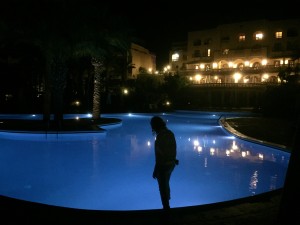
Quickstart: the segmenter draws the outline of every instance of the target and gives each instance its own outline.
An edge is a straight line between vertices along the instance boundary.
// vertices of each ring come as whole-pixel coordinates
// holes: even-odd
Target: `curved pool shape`
[[[222,202],[256,195],[282,188],[284,184],[285,177],[289,161],[290,154],[279,149],[239,139],[226,131],[218,122],[221,116],[244,116],[240,114],[179,111],[174,113],[138,114],[103,114],[102,117],[110,117],[122,119],[122,123],[118,125],[101,127],[106,130],[105,135],[93,136],[89,139],[83,139],[78,135],[67,140],[55,139],[47,140],[37,136],[31,140],[26,139],[26,134],[20,134],[24,139],[11,140],[2,133],[0,140],[0,195],[27,201],[71,208],[98,210],[139,210],[162,209],[157,182],[152,177],[154,162],[154,153],[153,148],[154,138],[151,131],[149,122],[153,115],[160,115],[167,122],[167,126],[175,133],[178,147],[177,152],[180,163],[175,169],[170,181],[171,189],[171,197],[170,204],[172,208],[200,205]]]

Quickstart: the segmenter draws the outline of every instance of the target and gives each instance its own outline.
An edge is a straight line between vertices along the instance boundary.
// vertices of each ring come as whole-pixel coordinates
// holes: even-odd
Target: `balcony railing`
[[[198,73],[199,73],[203,75],[229,75],[238,72],[245,74],[256,74],[260,75],[266,73],[279,73],[279,71],[283,68],[288,67],[288,65],[284,66],[276,67],[273,65],[266,65],[268,66],[253,67],[233,68],[212,69],[204,69],[206,70],[200,69],[186,69],[182,68],[177,71],[182,75],[189,76],[190,76],[194,75]]]
[[[194,87],[225,87],[229,88],[228,87],[232,88],[243,87],[243,88],[247,87],[251,88],[256,87],[276,86],[279,86],[280,84],[281,83],[264,82],[260,83],[206,83],[192,84],[189,86]]]

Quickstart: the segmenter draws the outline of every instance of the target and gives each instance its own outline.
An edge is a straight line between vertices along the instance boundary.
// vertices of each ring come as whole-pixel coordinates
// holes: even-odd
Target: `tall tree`
[[[95,71],[94,96],[93,116],[96,120],[100,115],[100,93],[101,85],[98,78],[105,69],[106,63],[106,59],[114,52],[125,54],[130,49],[130,38],[127,32],[127,27],[124,22],[111,12],[99,2],[91,1],[45,0],[41,0],[21,1],[13,0],[5,5],[5,13],[1,16],[0,31],[4,38],[0,41],[11,40],[8,42],[26,42],[39,47],[44,56],[46,67],[44,77],[44,120],[49,122],[51,109],[51,103],[53,101],[55,118],[58,120],[62,118],[63,97],[63,91],[65,86],[67,69],[66,63],[69,58],[76,56],[89,56],[98,62]]]

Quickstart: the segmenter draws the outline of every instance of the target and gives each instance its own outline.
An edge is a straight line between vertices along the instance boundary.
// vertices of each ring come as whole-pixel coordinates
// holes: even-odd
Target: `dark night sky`
[[[226,3],[220,3],[219,1],[187,0],[178,1],[160,0],[152,0],[145,1],[129,0],[125,1],[119,0],[49,0],[6,0],[0,3],[3,11],[5,2],[13,3],[17,7],[17,2],[27,2],[34,1],[40,4],[33,4],[32,10],[36,10],[37,5],[43,5],[40,3],[44,1],[51,2],[60,2],[64,1],[68,4],[74,4],[76,1],[83,5],[88,3],[101,8],[108,7],[108,11],[114,15],[121,16],[132,29],[132,33],[143,41],[141,44],[156,55],[157,63],[157,69],[160,69],[168,63],[168,55],[172,42],[186,40],[188,31],[214,28],[220,24],[226,23],[260,19],[275,19],[300,17],[299,8],[296,1],[288,0],[280,2],[257,1],[253,0],[248,2],[236,1],[229,1]]]
[[[153,1],[142,3],[133,3],[119,4],[119,7],[116,9],[117,5],[113,9],[121,10],[121,14],[128,18],[135,30],[137,35],[145,40],[145,47],[156,54],[157,64],[157,69],[162,69],[162,67],[168,63],[168,56],[170,48],[172,42],[177,41],[186,40],[188,31],[213,28],[220,24],[243,21],[261,19],[280,19],[300,17],[299,7],[294,2],[284,1],[278,5],[278,3],[270,3],[266,1],[261,1],[257,2],[253,1],[246,6],[246,2],[242,3],[236,3],[230,0],[226,5],[222,5],[217,1],[198,1],[196,0],[174,1],[170,4],[171,1]]]

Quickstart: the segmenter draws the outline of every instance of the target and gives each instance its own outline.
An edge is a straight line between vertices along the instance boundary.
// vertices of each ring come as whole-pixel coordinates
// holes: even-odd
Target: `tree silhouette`
[[[100,97],[101,83],[99,78],[107,68],[106,59],[117,52],[122,55],[126,55],[130,48],[130,41],[124,19],[120,19],[112,13],[101,2],[91,1],[45,0],[41,0],[21,1],[13,0],[3,5],[4,13],[0,17],[0,23],[1,45],[9,45],[13,43],[27,43],[33,46],[37,46],[41,51],[45,61],[44,80],[44,103],[43,112],[45,121],[50,121],[51,105],[52,101],[56,121],[62,119],[63,95],[66,84],[67,62],[70,58],[75,57],[90,56],[91,59],[98,62],[95,68],[94,97],[93,115],[94,119],[100,118]]]

